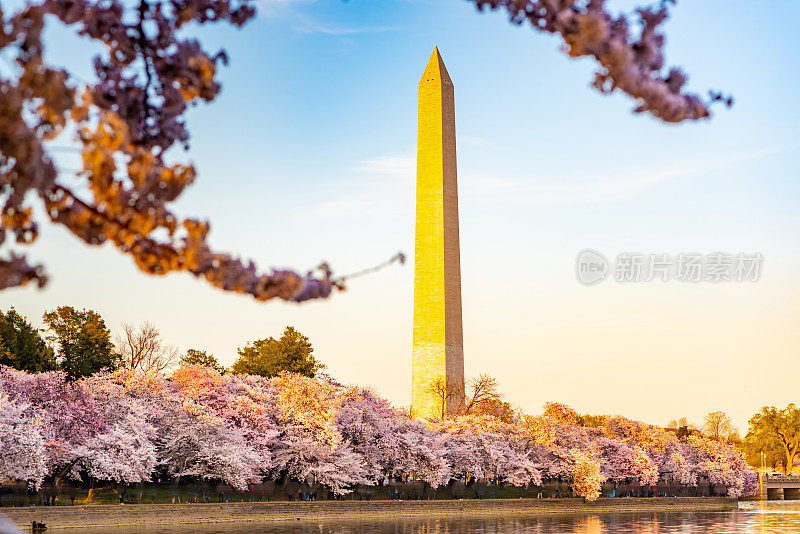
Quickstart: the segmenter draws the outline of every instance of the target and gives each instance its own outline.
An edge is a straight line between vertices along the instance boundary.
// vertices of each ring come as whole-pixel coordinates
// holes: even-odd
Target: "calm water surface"
[[[616,533],[625,534],[666,534],[687,533],[740,534],[744,533],[771,534],[800,534],[800,501],[740,503],[738,511],[711,513],[609,514],[605,515],[514,518],[448,519],[399,519],[395,521],[329,522],[282,523],[259,525],[209,526],[187,526],[163,528],[118,528],[106,530],[90,530],[97,534],[131,534],[136,533],[159,534],[271,534],[284,533],[307,534],[482,534],[504,533],[513,534],[540,534],[563,533],[586,534]],[[69,534],[80,534],[71,528]]]

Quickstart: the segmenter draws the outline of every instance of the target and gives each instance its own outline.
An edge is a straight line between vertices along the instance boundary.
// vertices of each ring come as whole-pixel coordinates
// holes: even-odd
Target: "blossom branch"
[[[635,23],[626,15],[613,16],[606,8],[606,0],[470,0],[480,9],[505,10],[513,24],[529,23],[536,30],[560,35],[564,42],[564,52],[571,57],[593,57],[599,64],[592,85],[603,94],[609,94],[618,89],[636,100],[635,113],[649,113],[661,121],[671,123],[708,118],[711,114],[710,107],[712,103],[722,101],[730,108],[734,100],[717,92],[711,92],[705,100],[698,95],[684,90],[687,77],[680,68],[671,68],[664,74],[664,52],[665,36],[659,29],[669,16],[667,4],[674,4],[677,0],[663,0],[658,6],[638,8],[636,12],[641,30],[637,33],[631,30]]]

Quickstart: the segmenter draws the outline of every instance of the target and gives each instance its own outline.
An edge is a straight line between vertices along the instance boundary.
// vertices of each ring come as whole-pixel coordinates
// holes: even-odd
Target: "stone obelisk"
[[[416,418],[438,418],[458,408],[463,399],[464,375],[460,262],[456,159],[454,88],[439,51],[435,48],[419,84],[415,252],[412,382],[412,416]]]

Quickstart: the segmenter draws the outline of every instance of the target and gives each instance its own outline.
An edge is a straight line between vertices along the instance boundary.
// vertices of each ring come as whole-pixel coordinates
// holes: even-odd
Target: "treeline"
[[[659,481],[690,485],[707,482],[735,496],[754,494],[758,480],[738,450],[695,434],[681,440],[664,429],[619,417],[607,417],[599,427],[580,427],[577,413],[562,404],[549,403],[541,415],[518,414],[510,423],[487,414],[470,414],[429,422],[415,421],[368,389],[342,386],[323,374],[313,378],[285,371],[271,378],[245,374],[222,374],[208,366],[182,366],[170,374],[123,369],[70,381],[62,370],[33,374],[0,367],[0,478],[58,485],[68,479],[129,484],[169,477],[176,481],[218,480],[239,488],[265,480],[313,480],[340,495],[359,485],[381,484],[387,477],[421,481],[435,488],[453,479],[537,487],[550,478],[569,482],[576,493],[592,500],[598,496],[603,481],[651,486]]]
[[[285,371],[312,377],[325,366],[313,356],[313,348],[308,338],[289,325],[279,338],[269,337],[249,343],[238,349],[238,357],[229,370],[221,365],[214,355],[199,349],[189,349],[183,354],[164,340],[156,327],[147,321],[137,326],[126,324],[114,340],[101,315],[92,310],[79,310],[69,306],[62,306],[44,314],[42,331],[37,329],[13,308],[6,312],[0,311],[0,364],[31,373],[62,370],[67,380],[72,381],[98,373],[127,369],[144,372],[162,372],[180,365],[201,365],[220,371],[271,377]]]
[[[153,324],[125,325],[115,342],[99,313],[63,306],[44,314],[41,334],[13,309],[0,315],[0,446],[0,479],[25,480],[38,487],[44,480],[58,485],[67,479],[131,484],[156,479],[223,481],[238,488],[263,480],[314,479],[339,494],[361,485],[377,484],[389,477],[418,480],[435,487],[454,479],[517,485],[539,485],[548,478],[569,482],[576,493],[594,499],[604,481],[650,486],[659,482],[694,485],[704,481],[726,489],[731,496],[753,494],[757,478],[733,443],[731,420],[719,412],[710,413],[701,432],[682,420],[665,429],[616,416],[580,415],[565,405],[549,402],[541,415],[526,414],[506,403],[494,379],[484,374],[456,390],[449,384],[433,384],[443,407],[440,420],[419,422],[369,390],[343,386],[322,373],[324,365],[314,357],[310,339],[288,326],[279,338],[268,337],[238,348],[238,358],[229,369],[204,350],[191,349],[182,354],[165,342]],[[455,393],[463,401],[455,413],[444,413],[446,400]],[[761,445],[777,435],[765,430],[759,432]],[[780,444],[773,439],[769,449],[780,454]]]

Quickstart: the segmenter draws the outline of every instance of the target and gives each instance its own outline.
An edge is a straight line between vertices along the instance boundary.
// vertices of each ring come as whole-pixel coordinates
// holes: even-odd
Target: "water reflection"
[[[299,534],[554,534],[558,533],[591,534],[800,534],[800,501],[741,503],[738,511],[711,513],[602,514],[604,515],[463,519],[399,519],[394,521],[312,522],[281,523],[252,525],[178,526],[174,527],[91,529],[95,534],[191,534],[276,534],[280,533]],[[90,531],[80,532],[69,530],[73,534],[84,534]]]

